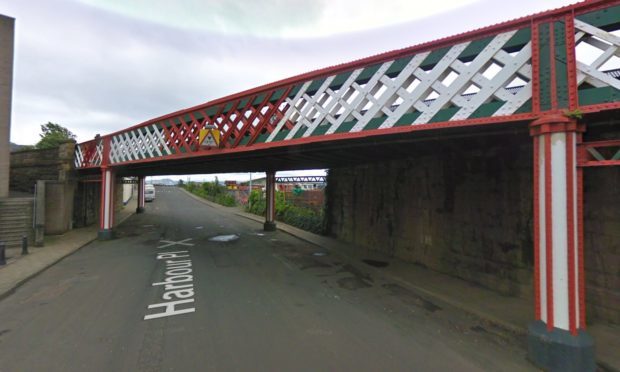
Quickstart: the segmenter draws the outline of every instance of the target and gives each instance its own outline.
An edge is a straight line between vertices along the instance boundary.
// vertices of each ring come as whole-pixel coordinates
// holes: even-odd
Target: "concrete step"
[[[0,205],[9,204],[14,204],[33,203],[31,202],[35,199],[33,198],[1,198],[0,201]]]
[[[4,214],[0,215],[0,221],[10,221],[31,218],[32,214],[33,213],[20,213],[18,214],[14,214],[8,215],[10,214]]]
[[[0,219],[0,229],[2,225],[6,225],[10,226],[18,224],[19,225],[31,225],[32,223],[32,217],[30,216],[23,216],[25,217],[21,217],[9,219]]]
[[[32,209],[21,209],[19,210],[0,210],[0,218],[9,218],[13,216],[19,216],[32,215],[33,213]]]
[[[5,215],[3,214],[7,214],[20,213],[26,211],[31,211],[33,210],[32,206],[0,206],[0,214]]]

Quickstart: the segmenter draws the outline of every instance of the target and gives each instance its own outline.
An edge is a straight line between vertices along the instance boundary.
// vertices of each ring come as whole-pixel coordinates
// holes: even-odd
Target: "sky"
[[[574,3],[566,0],[439,0],[429,1],[407,0],[56,0],[0,0],[0,13],[16,19],[14,80],[11,141],[20,144],[34,144],[39,140],[40,125],[49,121],[63,125],[77,135],[78,142],[134,125],[158,116],[297,74],[444,37],[538,12]]]

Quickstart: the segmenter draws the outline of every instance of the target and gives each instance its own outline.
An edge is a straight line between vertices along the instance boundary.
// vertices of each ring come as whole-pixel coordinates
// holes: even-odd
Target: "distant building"
[[[0,14],[0,197],[8,197],[9,193],[10,155],[10,148],[9,143],[10,137],[13,70],[14,48],[14,19]]]
[[[237,181],[231,180],[227,180],[226,182],[225,180],[225,185],[228,190],[237,190],[238,188],[238,186]]]

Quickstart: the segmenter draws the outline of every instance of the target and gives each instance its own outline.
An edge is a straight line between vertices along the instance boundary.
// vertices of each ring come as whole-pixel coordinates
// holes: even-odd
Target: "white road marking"
[[[165,243],[164,245],[156,247],[159,249],[167,248],[175,245],[190,246],[194,246],[193,242],[192,244],[187,242],[193,239],[192,238],[188,238],[180,241],[160,240],[160,244]]]

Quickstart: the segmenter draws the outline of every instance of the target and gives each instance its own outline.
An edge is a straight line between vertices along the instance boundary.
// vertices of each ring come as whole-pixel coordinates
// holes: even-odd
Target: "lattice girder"
[[[255,146],[262,148],[320,141],[327,136],[340,140],[351,134],[351,138],[360,137],[359,132],[375,135],[468,125],[489,124],[497,122],[531,120],[547,112],[581,109],[585,113],[620,108],[620,71],[605,71],[620,55],[620,39],[617,35],[620,1],[600,1],[587,2],[408,48],[312,72],[216,100],[159,118],[111,135],[95,147],[87,143],[76,146],[76,167],[81,168],[141,161],[185,154],[193,156],[221,151],[234,152],[235,148]],[[197,144],[200,130],[213,124],[220,130],[222,142],[219,148],[203,148]],[[578,46],[587,45],[600,51],[594,59],[579,60]]]

